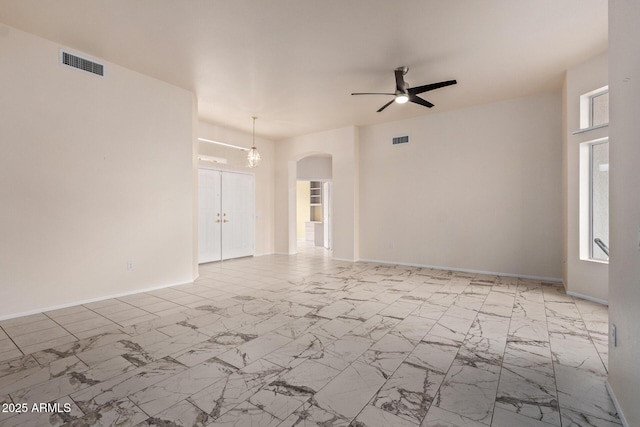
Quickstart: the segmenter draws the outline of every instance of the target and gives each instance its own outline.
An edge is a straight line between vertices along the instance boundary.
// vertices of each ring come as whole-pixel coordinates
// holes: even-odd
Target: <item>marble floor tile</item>
[[[404,419],[371,405],[367,405],[358,415],[353,423],[353,425],[360,427],[387,427],[391,426],[398,427],[418,427],[418,424],[412,422]]]
[[[495,407],[491,427],[552,427],[557,425],[555,424],[551,424],[510,411],[497,407]],[[563,421],[563,426],[565,425]]]
[[[260,360],[223,378],[219,381],[190,396],[187,400],[198,407],[214,419],[218,418],[239,404],[247,400],[262,387],[276,380],[280,373],[283,372],[283,368],[270,362]]]
[[[108,332],[117,330],[122,326],[105,318],[101,317],[99,318],[93,318],[71,324],[65,325],[65,329],[79,339],[95,336],[105,332]]]
[[[489,314],[498,316],[511,317],[513,311],[514,295],[502,292],[492,291],[487,296],[480,310],[481,313]]]
[[[32,354],[41,350],[52,348],[62,345],[75,342],[77,338],[70,334],[66,334],[50,340],[48,335],[45,339],[45,341],[35,343],[31,345],[25,346],[20,347],[20,351],[25,355]]]
[[[511,365],[539,371],[553,375],[553,362],[550,345],[548,341],[540,341],[516,338],[508,339],[504,355],[503,363]]]
[[[0,362],[0,382],[4,381],[4,377],[12,375],[32,368],[41,366],[33,356],[34,355],[28,355],[15,358]]]
[[[555,382],[553,375],[524,368],[504,365],[502,369],[496,400],[496,407],[550,424],[560,426],[560,416],[558,400]]]
[[[15,344],[22,349],[36,345],[45,342],[49,342],[56,339],[66,337],[71,337],[70,333],[60,326],[56,324],[54,327],[48,327],[45,329],[38,329],[17,335],[13,335],[11,332],[7,332],[11,337]],[[35,322],[29,325],[42,323],[40,322]]]
[[[386,380],[382,374],[375,368],[358,362],[354,362],[331,381],[321,390],[314,397],[314,404],[319,407],[329,412],[337,414],[348,419],[353,419],[373,396]]]
[[[266,355],[284,346],[292,341],[291,339],[275,333],[271,332],[241,345],[218,356],[218,358],[238,368],[244,367]]]
[[[211,419],[207,414],[194,405],[184,400],[176,404],[149,418],[139,425],[140,427],[147,426],[155,426],[162,427],[166,426],[177,427],[202,427],[210,425]]]
[[[377,313],[383,316],[390,317],[399,319],[403,319],[419,308],[420,304],[416,304],[411,302],[396,301]]]
[[[341,337],[345,335],[357,327],[363,324],[364,322],[360,320],[345,318],[336,318],[328,322],[320,325],[313,328],[312,332],[317,334],[336,339]]]
[[[412,314],[408,316],[392,328],[390,332],[391,334],[399,336],[412,341],[418,342],[423,339],[436,323],[436,319],[429,319]]]
[[[349,363],[355,360],[371,347],[374,342],[367,338],[350,335],[346,335],[341,338],[334,341],[325,347],[326,352],[336,356]]]
[[[423,338],[423,339],[408,356],[406,360],[407,363],[423,367],[435,372],[445,374],[449,369],[458,352],[461,345],[459,342],[429,334]]]
[[[100,315],[88,309],[83,308],[83,310],[72,313],[56,316],[58,317],[52,317],[56,323],[66,328],[69,325],[80,322],[87,321],[95,319],[99,319],[108,320]]]
[[[163,359],[144,366],[127,371],[102,381],[97,381],[82,390],[72,393],[71,396],[75,402],[82,407],[83,411],[91,411],[114,400],[117,400],[124,396],[128,396],[134,393],[170,377],[186,369],[186,367],[171,359]]]
[[[550,344],[552,356],[554,364],[558,364],[578,368],[592,372],[597,375],[606,375],[606,370],[598,353],[591,339],[587,336],[579,336],[550,333]]]
[[[500,339],[505,338],[510,326],[510,319],[505,317],[492,314],[483,313],[479,313],[473,320],[471,327],[468,332],[469,335],[483,338]]]
[[[416,344],[414,342],[393,334],[388,334],[366,350],[358,360],[365,364],[378,368],[388,378],[400,365],[414,349]],[[330,345],[336,345],[337,341]]]
[[[20,370],[12,374],[5,375],[0,378],[0,395],[10,394],[22,389],[32,387],[38,384],[43,383],[57,377],[64,375],[69,372],[81,372],[87,369],[87,366],[75,356],[69,356],[69,357],[55,361],[45,367],[35,366],[31,368]]]
[[[311,397],[294,394],[286,393],[279,393],[278,391],[269,389],[262,389],[252,396],[248,401],[252,404],[281,420],[285,419],[299,408],[306,401]]]
[[[430,334],[459,341],[463,341],[469,330],[473,322],[473,319],[464,319],[447,315],[443,315],[433,327],[430,331]]]
[[[502,366],[506,343],[506,338],[484,338],[480,336],[472,335],[468,335],[459,350],[454,363],[492,371],[499,374]]]
[[[40,364],[45,365],[57,360],[112,344],[121,340],[131,339],[130,335],[126,334],[119,330],[110,330],[110,331],[75,341],[70,343],[36,352],[32,355]]]
[[[161,412],[166,408],[186,399],[196,393],[237,371],[237,368],[226,363],[218,359],[214,358],[200,364],[182,371],[161,381],[155,383],[146,388],[129,395],[129,399],[139,407],[146,413],[153,416]]]
[[[393,328],[397,325],[402,322],[399,318],[387,317],[379,315],[374,315],[350,331],[349,334],[366,338],[376,341],[383,337],[385,335]]]
[[[330,319],[334,319],[339,316],[355,309],[356,307],[355,302],[340,300],[322,307],[313,314],[318,316]]]
[[[512,315],[513,318],[523,318],[536,320],[544,322],[546,318],[547,312],[545,305],[542,299],[534,301],[529,300],[521,298],[517,296],[516,297],[513,308]]]
[[[212,423],[207,425],[212,427],[216,426],[251,427],[274,427],[283,422],[269,413],[257,407],[249,402],[243,402],[227,412],[219,418],[215,419]]]
[[[4,340],[0,340],[0,362],[10,361],[11,360],[22,357],[25,354],[9,339]]]
[[[67,402],[73,406],[72,414],[0,414],[1,425],[119,425],[174,426],[178,425],[385,426],[552,426],[615,426],[620,424],[605,388],[608,347],[608,307],[567,296],[562,286],[537,280],[401,266],[335,261],[324,256],[322,248],[292,256],[274,255],[201,265],[197,282],[0,322],[0,400],[22,399]]]
[[[517,339],[521,339],[541,341],[549,341],[549,333],[546,325],[546,321],[543,321],[530,318],[517,317],[511,319],[509,331],[509,340]]]
[[[445,410],[432,405],[423,421],[420,425],[420,427],[484,427],[484,424]],[[508,427],[516,427],[516,425],[512,425]]]
[[[372,405],[415,424],[419,424],[425,416],[444,378],[444,374],[430,370],[422,366],[412,364],[407,362],[402,364],[384,384],[371,401]]]
[[[320,408],[311,402],[306,402],[280,424],[277,426],[282,427],[315,427],[319,426],[326,427],[346,427],[350,425],[350,420],[334,413],[332,413]]]
[[[273,390],[285,394],[307,398],[313,396],[325,386],[329,382],[339,374],[339,370],[313,360],[307,360],[281,376],[276,380],[268,384],[264,389]]]
[[[560,410],[563,427],[619,427],[623,424],[610,420],[606,420],[590,415],[578,412],[565,408],[560,407]]]
[[[58,323],[46,317],[40,319],[28,322],[22,323],[10,324],[3,326],[3,329],[6,334],[14,339],[33,333],[35,333],[51,329],[59,329],[62,327]]]
[[[70,420],[65,420],[69,425],[86,426],[96,425],[101,426],[116,426],[121,427],[137,426],[149,417],[127,398],[120,399],[111,401],[106,404],[96,408],[83,416],[75,417]]]
[[[440,388],[433,404],[440,408],[488,425],[491,421],[496,393],[498,387],[499,375],[493,372],[463,365],[454,365],[449,371]]]
[[[589,371],[574,367],[555,364],[555,376],[558,393],[558,400],[561,408],[566,408],[579,413],[590,415],[597,418],[616,423],[620,422],[614,405],[609,396],[605,386],[606,376],[598,376]]]
[[[310,358],[318,359],[324,351],[325,347],[335,340],[334,339],[321,335],[310,332],[300,337],[277,349],[264,357],[264,359],[284,367],[295,366]]]
[[[273,331],[279,334],[292,339],[296,339],[315,328],[324,324],[330,321],[329,319],[321,318],[321,317],[305,315],[286,324]]]

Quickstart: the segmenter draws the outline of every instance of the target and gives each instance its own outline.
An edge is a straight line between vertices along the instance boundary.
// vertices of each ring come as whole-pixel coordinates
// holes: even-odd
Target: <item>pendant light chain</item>
[[[253,144],[250,150],[249,150],[247,158],[249,168],[253,168],[257,167],[260,161],[260,155],[256,147],[255,142],[255,121],[257,118],[256,116],[252,116],[253,122],[253,131],[252,136],[253,134]]]

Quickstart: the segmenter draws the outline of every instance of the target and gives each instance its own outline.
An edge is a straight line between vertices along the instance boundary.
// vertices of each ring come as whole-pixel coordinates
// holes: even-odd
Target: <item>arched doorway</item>
[[[326,256],[330,254],[332,237],[331,219],[332,193],[332,155],[325,153],[314,153],[298,159],[295,164],[296,192],[295,202],[296,208],[296,215],[289,220],[295,221],[296,239],[296,247],[295,252],[313,255]]]

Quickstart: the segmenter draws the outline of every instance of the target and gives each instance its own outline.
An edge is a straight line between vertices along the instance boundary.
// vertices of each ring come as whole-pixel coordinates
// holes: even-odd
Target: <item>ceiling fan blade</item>
[[[378,110],[377,111],[377,112],[381,112],[385,109],[395,101],[395,99],[394,99],[390,101],[383,106]]]
[[[412,95],[420,94],[421,93],[432,90],[451,85],[457,84],[457,80],[449,80],[451,81],[446,81],[415,87],[409,89],[409,94]]]
[[[434,104],[430,103],[430,102],[423,99],[416,95],[412,95],[411,97],[410,95],[409,101],[426,107],[430,108],[434,106]]]
[[[405,68],[401,67],[394,70],[396,83],[396,87],[397,91],[404,93],[405,93],[405,83],[404,78]]]
[[[392,93],[351,93],[351,95],[389,95],[393,96],[396,94]]]

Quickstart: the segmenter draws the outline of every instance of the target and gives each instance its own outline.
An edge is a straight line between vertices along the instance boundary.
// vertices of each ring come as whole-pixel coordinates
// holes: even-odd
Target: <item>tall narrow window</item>
[[[594,128],[605,126],[609,123],[609,95],[608,86],[606,86],[580,96],[580,130],[582,131]]]
[[[590,96],[590,127],[594,127],[606,124],[608,124],[609,120],[609,94],[608,89],[607,91],[601,92],[595,94]]]
[[[591,259],[606,261],[609,259],[608,253],[609,239],[609,144],[607,139],[600,142],[595,142],[590,144],[590,176],[589,181],[590,193],[589,197],[590,201],[590,212],[589,249]]]

